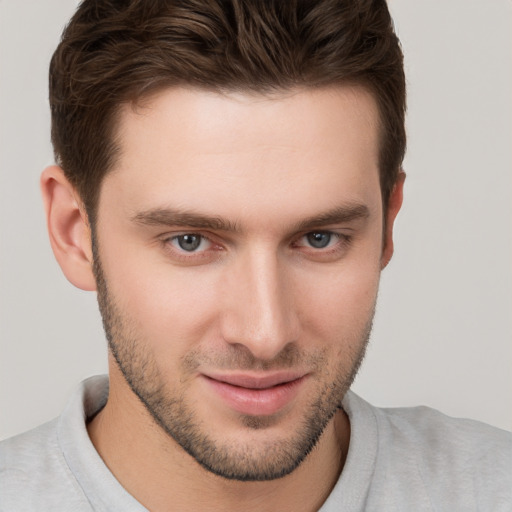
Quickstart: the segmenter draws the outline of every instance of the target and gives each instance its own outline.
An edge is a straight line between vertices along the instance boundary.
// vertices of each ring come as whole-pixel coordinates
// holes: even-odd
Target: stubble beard
[[[304,460],[316,445],[325,429],[341,405],[341,400],[351,385],[363,360],[370,335],[373,316],[373,312],[361,333],[351,345],[350,365],[342,358],[334,370],[328,371],[328,355],[324,353],[303,354],[293,345],[289,346],[273,361],[258,361],[243,347],[237,346],[238,351],[220,359],[192,352],[183,359],[183,368],[190,371],[204,363],[215,364],[219,367],[234,369],[275,369],[292,368],[298,363],[314,370],[313,374],[318,375],[316,398],[307,406],[302,420],[287,438],[267,441],[254,446],[242,445],[235,440],[226,439],[223,443],[212,438],[209,427],[197,419],[192,407],[188,405],[182,392],[168,388],[155,360],[147,346],[128,325],[127,318],[119,310],[110,292],[96,251],[94,251],[94,270],[97,284],[98,302],[110,351],[130,388],[139,399],[156,423],[205,469],[226,479],[241,481],[268,481],[283,477],[293,472]],[[275,417],[243,415],[241,419],[242,428],[254,431],[272,427]]]

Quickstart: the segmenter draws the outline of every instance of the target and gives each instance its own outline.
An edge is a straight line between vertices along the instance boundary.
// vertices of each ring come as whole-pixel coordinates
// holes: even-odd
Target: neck
[[[329,423],[315,448],[298,468],[284,478],[260,482],[243,482],[222,478],[204,469],[159,427],[122,379],[116,379],[111,377],[111,387],[108,401],[105,407],[88,425],[89,436],[106,465],[125,489],[148,509],[157,512],[165,512],[177,510],[201,510],[207,512],[240,510],[251,511],[298,510],[311,511],[318,510],[330,493],[340,475],[348,448],[350,433],[350,425],[345,413],[341,409]]]

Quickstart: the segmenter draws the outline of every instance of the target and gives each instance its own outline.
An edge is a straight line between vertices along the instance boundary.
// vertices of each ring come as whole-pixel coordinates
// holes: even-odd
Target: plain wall
[[[390,0],[390,5],[405,53],[409,90],[409,149],[404,165],[407,175],[405,204],[397,222],[395,256],[383,275],[376,321],[367,358],[353,389],[378,406],[430,405],[450,415],[474,418],[507,429],[512,429],[512,92],[512,3],[508,0],[440,0],[430,1]],[[38,185],[40,171],[52,162],[47,95],[47,71],[49,59],[76,2],[65,0],[0,0],[0,439],[25,430],[58,415],[76,383],[87,376],[106,371],[106,348],[94,294],[76,290],[65,280],[53,258],[47,238]]]

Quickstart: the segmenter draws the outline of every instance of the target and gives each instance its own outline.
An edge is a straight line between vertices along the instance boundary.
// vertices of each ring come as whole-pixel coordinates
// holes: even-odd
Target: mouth
[[[294,400],[307,379],[307,374],[287,371],[263,375],[257,375],[240,373],[236,374],[203,374],[204,379],[212,391],[231,409],[241,414],[257,416],[266,416],[274,414],[283,409]]]

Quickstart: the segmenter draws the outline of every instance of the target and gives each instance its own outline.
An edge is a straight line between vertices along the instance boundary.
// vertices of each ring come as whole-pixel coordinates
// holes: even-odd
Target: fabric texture
[[[512,434],[472,420],[453,419],[427,407],[392,409],[380,409],[372,406],[353,393],[349,391],[342,402],[350,420],[351,434],[348,456],[340,478],[320,512],[371,512],[475,511],[512,512]],[[108,395],[108,379],[104,375],[85,380],[70,401],[60,417],[35,429],[0,443],[0,512],[50,512],[63,511],[86,512],[143,512],[147,510],[123,488],[106,466],[90,441],[85,422],[103,407]]]

